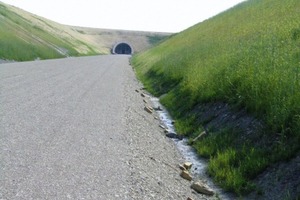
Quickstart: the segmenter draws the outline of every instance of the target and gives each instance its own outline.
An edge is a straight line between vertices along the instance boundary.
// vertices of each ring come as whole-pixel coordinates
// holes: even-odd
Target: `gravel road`
[[[143,110],[144,106],[143,98],[135,90],[141,87],[129,63],[129,56],[99,56],[4,64],[0,64],[0,162],[0,199],[123,199],[186,199],[190,197],[194,199],[212,199],[216,197],[208,197],[193,193],[190,187],[190,182],[180,178],[177,165],[184,161],[182,157],[171,140],[164,137],[162,131],[158,126],[160,122],[154,118],[156,114],[149,114]]]

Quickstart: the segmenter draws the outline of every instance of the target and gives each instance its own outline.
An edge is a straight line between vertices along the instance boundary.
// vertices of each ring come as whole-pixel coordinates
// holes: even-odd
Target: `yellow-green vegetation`
[[[209,102],[225,102],[231,104],[235,109],[246,108],[248,112],[264,122],[265,128],[262,135],[270,139],[271,143],[268,147],[256,145],[256,141],[240,140],[238,130],[221,130],[194,144],[199,154],[210,158],[209,163],[209,173],[225,188],[240,194],[248,192],[255,188],[251,181],[269,165],[284,159],[289,159],[299,153],[300,143],[300,0],[248,0],[212,18],[194,26],[174,36],[155,47],[134,57],[133,61],[137,74],[149,91],[158,96],[166,93],[161,101],[169,110],[177,122],[177,131],[193,138],[203,125],[197,122],[197,114],[190,112],[198,105]]]
[[[60,57],[73,56],[86,55],[97,54],[94,50],[86,44],[81,41],[74,39],[73,44],[69,41],[62,37],[58,37],[45,29],[45,28],[33,23],[29,20],[10,9],[11,7],[5,5],[0,3],[0,59],[4,59],[20,61],[39,59],[60,58]],[[90,50],[83,54],[77,51],[74,47],[77,45],[83,45]],[[52,25],[45,23],[47,22],[42,21],[47,27],[54,28],[50,26]],[[37,19],[41,21],[42,19]]]

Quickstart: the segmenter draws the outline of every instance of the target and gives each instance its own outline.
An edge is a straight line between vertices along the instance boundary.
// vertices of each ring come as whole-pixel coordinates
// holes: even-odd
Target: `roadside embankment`
[[[297,19],[300,18],[300,2],[296,0],[288,0],[284,2],[279,0],[269,0],[265,1],[251,0],[242,3],[212,18],[202,22],[174,36],[155,47],[134,57],[132,61],[139,78],[150,92],[160,98],[161,102],[168,110],[177,123],[175,124],[177,132],[193,140],[201,133],[205,132],[206,136],[192,144],[200,155],[209,159],[208,171],[223,188],[243,196],[255,191],[262,199],[269,189],[257,183],[256,179],[265,171],[275,167],[277,172],[287,162],[292,162],[291,173],[297,174],[300,166],[294,163],[299,155],[300,147],[300,102],[300,82],[299,57],[300,31]],[[285,187],[283,191],[273,196],[279,199],[299,197],[299,181],[293,181],[292,185]],[[282,185],[289,179],[279,177],[276,185]]]

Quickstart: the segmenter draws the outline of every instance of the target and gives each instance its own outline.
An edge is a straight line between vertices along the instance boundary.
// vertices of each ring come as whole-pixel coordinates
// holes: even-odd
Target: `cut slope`
[[[296,0],[249,0],[221,14],[208,20],[196,25],[164,42],[158,46],[134,57],[133,62],[138,75],[148,89],[156,95],[166,94],[161,100],[177,120],[177,127],[178,131],[191,137],[195,136],[203,127],[211,134],[202,141],[197,142],[194,146],[200,154],[210,157],[209,171],[222,186],[238,193],[250,192],[254,187],[251,181],[272,163],[291,158],[298,154],[300,147],[300,92],[300,23],[300,1]],[[245,112],[250,113],[262,122],[265,128],[256,132],[256,136],[248,136],[243,128],[231,130],[235,127],[223,124],[223,130],[217,129],[211,123],[217,116],[201,119],[202,115],[212,105],[219,105],[211,110],[221,109],[228,103],[236,110],[244,109]],[[295,195],[296,190],[289,192]]]
[[[146,49],[154,45],[153,38],[159,41],[169,36],[170,33],[141,32],[135,31],[109,30],[68,26],[57,23],[27,12],[23,10],[0,2],[0,59],[13,60],[18,60],[16,61],[39,59],[56,58],[70,56],[102,54],[111,54],[111,49],[117,42],[128,42],[134,47],[134,52],[138,52]]]
[[[98,53],[82,41],[69,37],[65,37],[66,33],[62,30],[60,30],[58,25],[49,21],[48,21],[16,8],[0,3],[0,44],[1,45],[0,52],[0,59],[19,60],[27,60],[63,57],[68,56],[72,56],[94,54]],[[61,34],[59,37],[56,35]]]

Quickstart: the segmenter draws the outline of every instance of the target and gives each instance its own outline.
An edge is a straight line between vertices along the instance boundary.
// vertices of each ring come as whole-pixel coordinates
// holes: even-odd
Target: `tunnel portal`
[[[112,52],[114,54],[125,54],[129,55],[133,54],[133,49],[128,43],[122,42],[117,44],[113,47]]]

